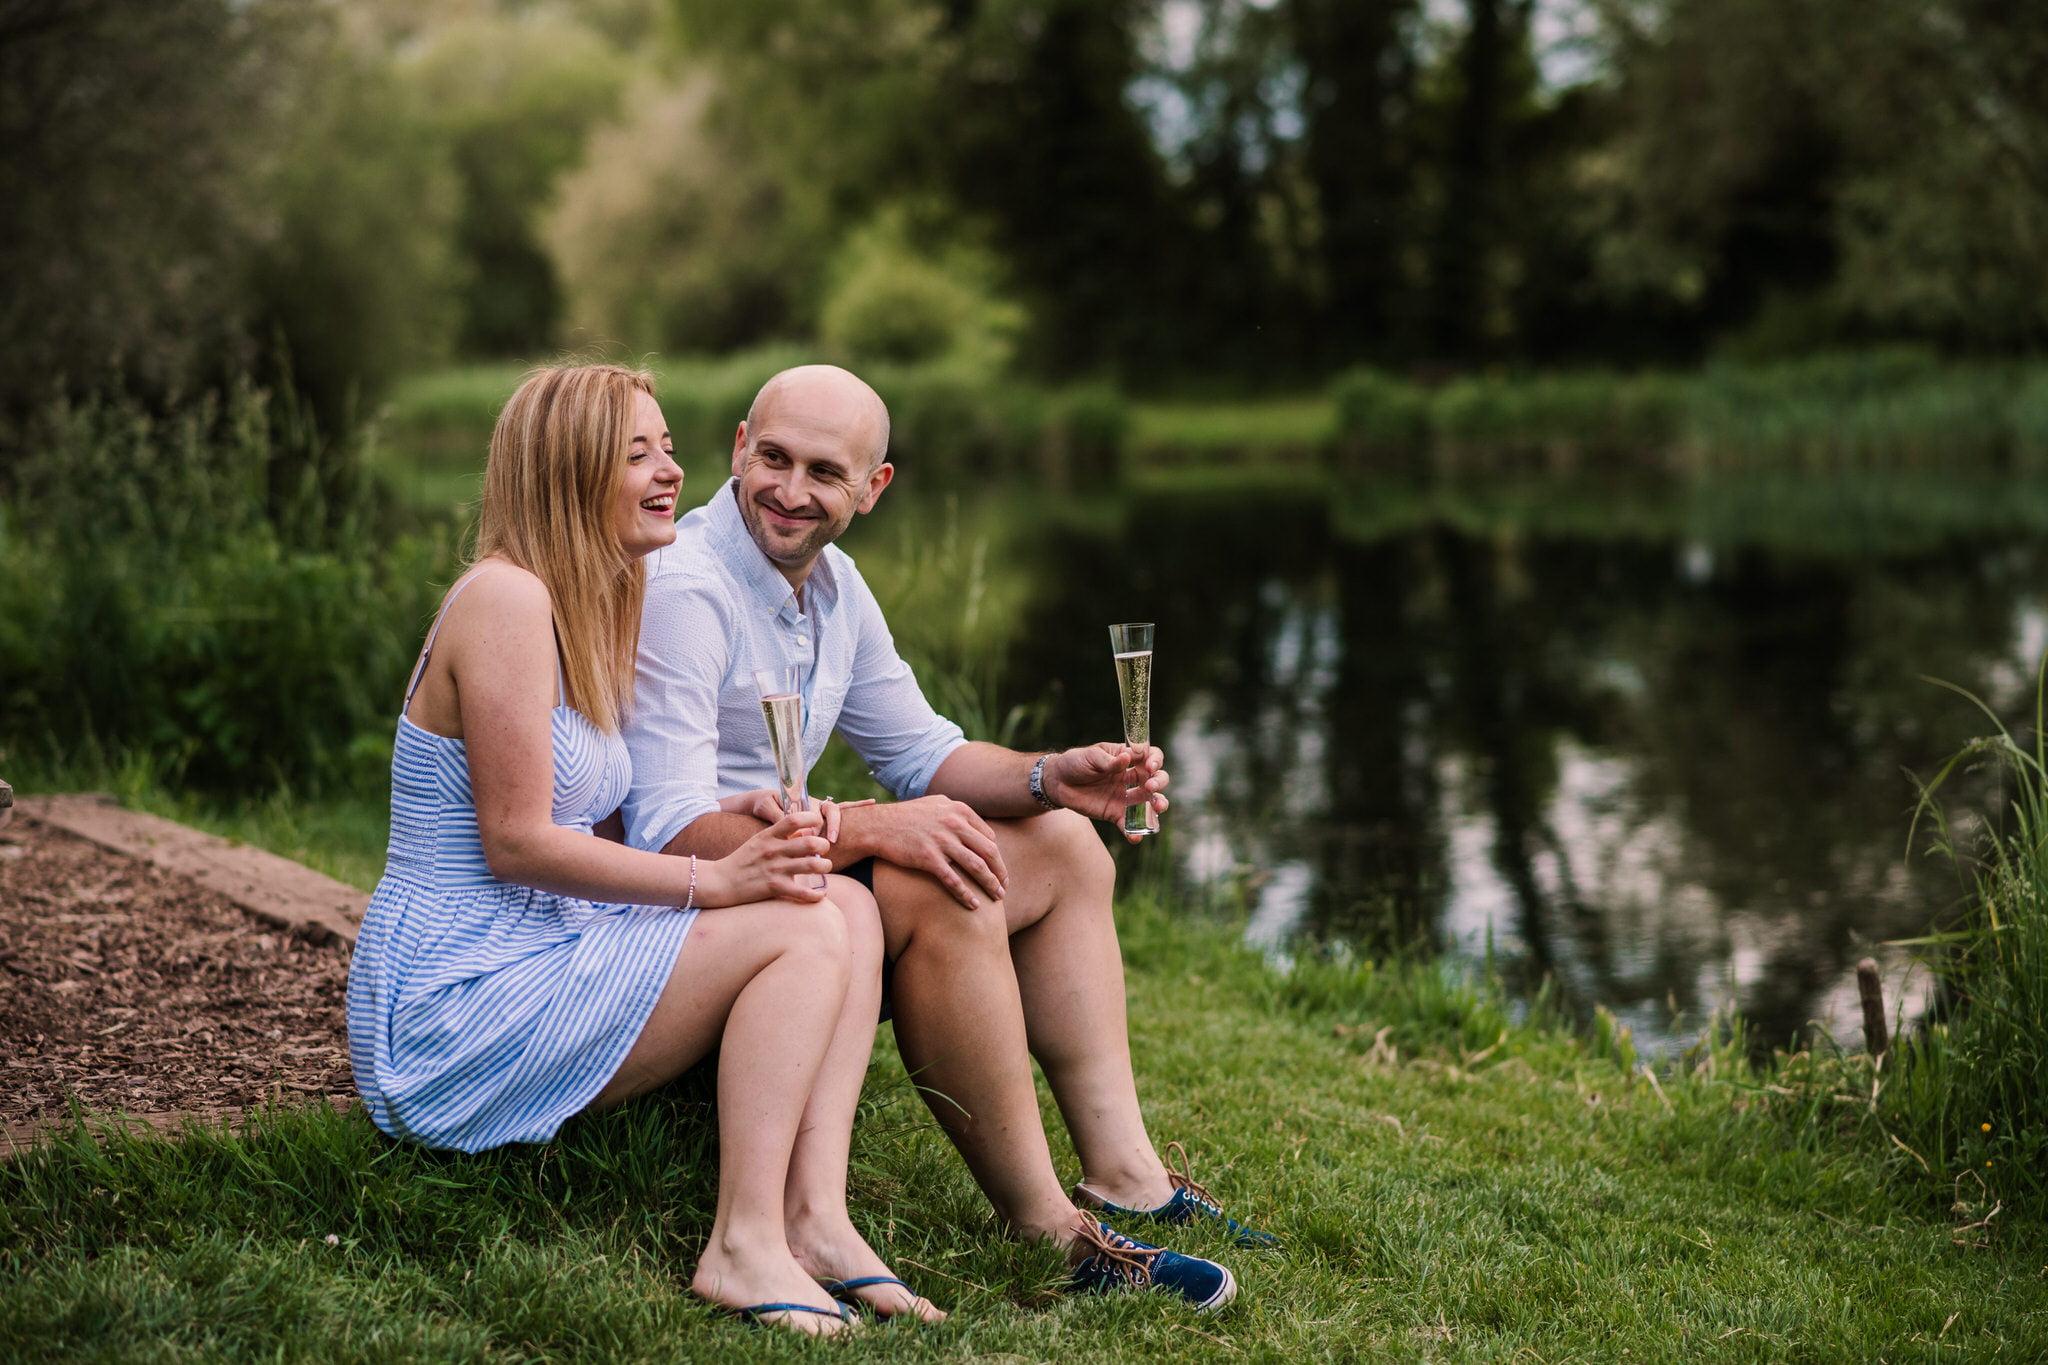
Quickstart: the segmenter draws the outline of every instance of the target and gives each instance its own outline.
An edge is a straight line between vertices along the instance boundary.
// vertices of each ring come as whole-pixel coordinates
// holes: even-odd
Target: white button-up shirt
[[[801,598],[750,538],[730,482],[710,502],[681,519],[675,544],[649,557],[633,704],[623,730],[634,773],[623,813],[629,844],[656,851],[696,819],[715,810],[720,796],[777,785],[773,757],[752,673],[761,668],[797,665],[804,699],[803,752],[813,764],[835,728],[845,737],[883,786],[903,799],[922,796],[943,760],[966,741],[960,728],[934,712],[895,646],[878,604],[850,557],[832,545],[823,550],[806,582]]]

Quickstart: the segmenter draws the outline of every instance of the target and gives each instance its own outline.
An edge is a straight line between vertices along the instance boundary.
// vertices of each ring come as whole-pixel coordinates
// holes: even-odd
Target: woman
[[[682,479],[648,374],[610,366],[558,366],[535,371],[507,403],[491,439],[475,560],[447,595],[409,684],[395,742],[390,854],[355,951],[348,998],[352,1066],[371,1118],[393,1136],[464,1151],[549,1139],[570,1115],[619,1103],[674,1078],[717,1046],[720,1180],[716,1217],[691,1290],[745,1318],[829,1335],[851,1321],[828,1289],[887,1311],[942,1316],[900,1284],[853,1228],[845,1208],[846,1149],[879,1001],[880,930],[872,896],[842,877],[817,890],[837,811],[789,814],[723,860],[688,860],[634,850],[593,836],[592,824],[618,806],[631,774],[617,726],[631,694],[645,555],[674,541],[674,501]],[[758,810],[763,796],[749,793],[731,808]]]

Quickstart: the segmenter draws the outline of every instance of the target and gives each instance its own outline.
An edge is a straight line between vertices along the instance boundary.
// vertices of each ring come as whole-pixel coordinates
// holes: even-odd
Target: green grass
[[[2016,1216],[2039,1222],[2048,1218],[2048,656],[2038,674],[2034,734],[2018,741],[1975,696],[1994,732],[1964,748],[1925,788],[1921,809],[1936,829],[1935,849],[1955,859],[1970,884],[1961,914],[1946,932],[1929,940],[1947,1007],[1934,1025],[1903,1041],[1896,1056],[1886,1106],[1906,1145],[1938,1173],[1967,1172],[1975,1186]],[[1987,821],[1952,827],[1940,803],[1946,780],[1971,766],[1986,766],[1998,775],[2006,804]]]
[[[1336,421],[1335,409],[1328,395],[1317,394],[1226,403],[1186,402],[1133,404],[1130,442],[1140,461],[1148,463],[1314,457],[1332,438]]]
[[[1656,1087],[1538,1016],[1523,1022],[1428,968],[1314,963],[1287,980],[1215,930],[1175,921],[1148,896],[1121,906],[1142,1090],[1155,1133],[1191,1143],[1203,1177],[1238,1211],[1286,1238],[1280,1254],[1228,1253],[1244,1289],[1232,1312],[1211,1321],[1144,1298],[1066,1299],[1051,1256],[1004,1240],[883,1044],[856,1139],[856,1217],[895,1266],[956,1314],[942,1329],[870,1331],[834,1359],[1253,1360],[2036,1360],[2048,1335],[2048,1284],[2039,1229],[2008,1229],[1985,1247],[1958,1246],[1949,1224],[1884,1185],[1874,1160],[1738,1104],[1744,1091],[1704,1072]],[[358,1114],[276,1113],[233,1135],[71,1141],[0,1165],[0,1339],[12,1359],[639,1359],[806,1358],[817,1347],[717,1322],[682,1291],[713,1204],[711,1117],[699,1085],[567,1129],[555,1144],[462,1157],[387,1144]],[[1227,1254],[1201,1235],[1176,1235],[1181,1247]]]

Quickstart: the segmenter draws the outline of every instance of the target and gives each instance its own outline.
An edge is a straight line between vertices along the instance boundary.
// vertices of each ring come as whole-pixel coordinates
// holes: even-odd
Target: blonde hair
[[[651,374],[614,365],[553,365],[531,371],[499,414],[490,443],[473,562],[498,555],[537,576],[549,591],[567,702],[604,730],[615,733],[630,701],[644,587],[644,564],[626,553],[617,536],[615,503],[625,476],[636,394],[655,394]]]

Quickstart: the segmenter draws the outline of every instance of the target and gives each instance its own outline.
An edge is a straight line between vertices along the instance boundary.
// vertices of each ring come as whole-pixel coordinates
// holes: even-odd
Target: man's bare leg
[[[990,822],[1010,872],[1009,898],[969,911],[929,877],[878,861],[875,880],[888,949],[895,962],[893,992],[896,1033],[906,1064],[997,1212],[1019,1235],[1069,1242],[1079,1215],[1052,1166],[1027,1053],[1038,1055],[1093,1189],[1128,1207],[1154,1207],[1172,1197],[1171,1186],[1144,1130],[1129,1055],[1122,964],[1110,911],[1114,867],[1085,818],[1066,812],[1027,819]]]
[[[908,1071],[999,1216],[1020,1236],[1069,1244],[1079,1215],[1052,1168],[1029,1059],[1023,1009],[1010,957],[1005,903],[985,900],[979,909],[967,910],[930,876],[877,861],[874,881],[889,955],[893,959],[892,1008],[896,1036]]]
[[[1010,950],[1032,1053],[1045,1074],[1091,1189],[1126,1208],[1154,1208],[1170,1200],[1174,1191],[1146,1129],[1136,1090],[1129,1045],[1125,978],[1113,914],[1115,867],[1089,820],[1063,810],[1023,820],[992,822],[1010,877],[1013,923]]]

